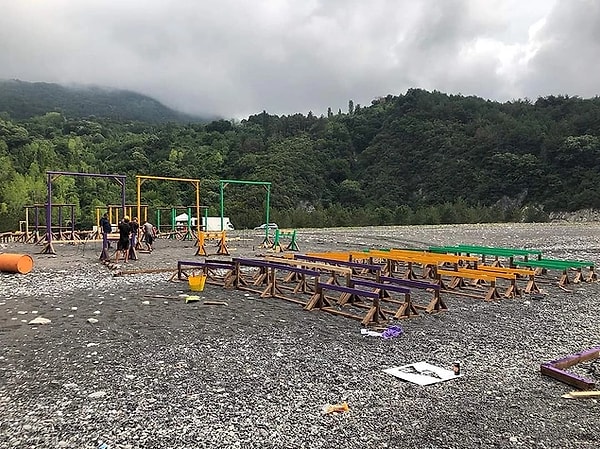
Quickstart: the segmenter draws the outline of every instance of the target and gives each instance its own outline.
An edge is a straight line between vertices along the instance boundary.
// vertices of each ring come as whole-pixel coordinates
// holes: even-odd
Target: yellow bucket
[[[203,291],[206,279],[206,275],[202,275],[194,276],[193,275],[188,277],[188,281],[189,287],[191,291]]]

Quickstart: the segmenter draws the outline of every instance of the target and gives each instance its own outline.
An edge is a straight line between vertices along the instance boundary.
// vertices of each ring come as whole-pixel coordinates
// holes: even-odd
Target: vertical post
[[[120,180],[121,186],[121,200],[122,204],[123,216],[127,215],[126,214],[125,209],[126,200],[125,183],[125,178],[123,178]]]
[[[266,209],[265,215],[266,223],[265,237],[265,241],[268,241],[269,235],[270,213],[270,184],[265,185],[267,191],[266,196],[266,205],[265,209]]]
[[[173,207],[171,209],[171,228],[172,232],[175,232],[176,228],[176,209],[177,208]]]
[[[47,191],[46,214],[46,237],[47,243],[51,243],[52,238],[51,221],[51,214],[52,206],[51,202],[52,188],[52,180],[51,175],[48,175],[47,180]]]
[[[62,205],[58,205],[58,230],[59,240],[62,240],[63,220],[63,205],[61,204]]]
[[[192,236],[192,231],[191,233],[192,225],[192,209],[189,205],[187,208],[187,228],[186,232],[183,237],[183,240],[191,240]]]
[[[137,196],[137,216],[141,223],[142,218],[141,217],[141,178],[138,176],[136,176],[137,182],[136,194]]]
[[[52,231],[51,227],[52,215],[52,199],[51,201],[52,193],[52,175],[48,173],[47,178],[47,191],[46,214],[46,244],[41,253],[48,254],[56,254],[53,248],[52,241]]]
[[[223,229],[224,225],[224,183],[223,181],[219,181],[220,185],[220,212],[221,230]]]
[[[71,236],[72,240],[75,240],[75,223],[74,210],[74,206],[73,203],[70,207],[71,211],[70,210],[71,214]]]
[[[29,209],[27,206],[25,209],[25,242],[28,242],[29,238]]]
[[[197,235],[199,235],[201,231],[201,225],[200,204],[200,182],[195,180],[194,185],[195,183],[196,193],[196,213],[197,221],[196,225]]]

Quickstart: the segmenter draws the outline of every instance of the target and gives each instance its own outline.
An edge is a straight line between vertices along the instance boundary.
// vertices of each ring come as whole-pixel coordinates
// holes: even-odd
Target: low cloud
[[[449,0],[400,1],[314,0],[305,2],[261,0],[247,2],[239,0],[166,2],[157,0],[132,0],[121,2],[62,0],[47,2],[23,0],[6,4],[0,17],[0,78],[14,78],[30,81],[94,84],[134,90],[154,97],[171,107],[188,112],[243,118],[263,110],[276,114],[325,113],[328,107],[345,110],[349,100],[365,105],[380,95],[401,94],[411,87],[480,96],[501,101],[557,94],[588,96],[597,95],[596,80],[599,70],[597,58],[600,42],[600,5],[590,0],[553,1]]]

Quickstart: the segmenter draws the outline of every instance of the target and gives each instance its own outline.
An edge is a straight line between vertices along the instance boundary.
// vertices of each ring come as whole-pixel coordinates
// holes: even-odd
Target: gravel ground
[[[35,259],[34,271],[26,275],[0,273],[0,448],[99,448],[103,441],[109,448],[505,448],[598,448],[598,403],[595,399],[571,400],[560,398],[573,388],[539,374],[540,363],[600,345],[598,283],[571,285],[563,292],[554,281],[541,285],[545,295],[542,300],[526,297],[489,302],[453,295],[444,295],[449,312],[401,321],[405,334],[389,341],[361,335],[359,322],[317,311],[305,312],[300,306],[278,299],[261,299],[255,294],[207,285],[201,298],[226,301],[228,306],[208,306],[198,302],[185,303],[179,296],[188,292],[187,284],[169,281],[170,273],[141,274],[116,277],[98,259],[100,244],[55,245],[57,256],[39,255],[40,247],[9,243],[0,251],[30,253]],[[429,245],[462,243],[542,249],[545,257],[585,259],[599,263],[600,223],[579,224],[525,224],[314,229],[298,230],[300,251],[403,247],[423,248]],[[464,377],[424,387],[402,381],[383,372],[385,368],[423,361],[448,368],[453,360],[460,360]],[[153,254],[143,254],[120,269],[174,268],[178,259],[195,259],[192,243],[159,239]],[[254,231],[235,231],[229,245],[232,255],[255,255],[262,238]],[[324,405],[348,402],[349,412],[323,415]],[[574,370],[593,379],[592,363],[578,365]],[[51,320],[51,324],[34,326],[26,323],[38,315]]]

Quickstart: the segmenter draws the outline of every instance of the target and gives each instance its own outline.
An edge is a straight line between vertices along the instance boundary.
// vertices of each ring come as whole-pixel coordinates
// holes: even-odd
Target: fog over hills
[[[67,86],[58,84],[39,82],[26,82],[18,80],[0,80],[0,113],[6,113],[14,119],[24,119],[49,112],[60,112],[70,118],[83,118],[92,116],[113,119],[123,121],[138,121],[150,123],[156,123],[177,122],[181,123],[210,121],[217,117],[203,117],[186,114],[169,108],[153,98],[131,91],[96,86],[76,85]]]

